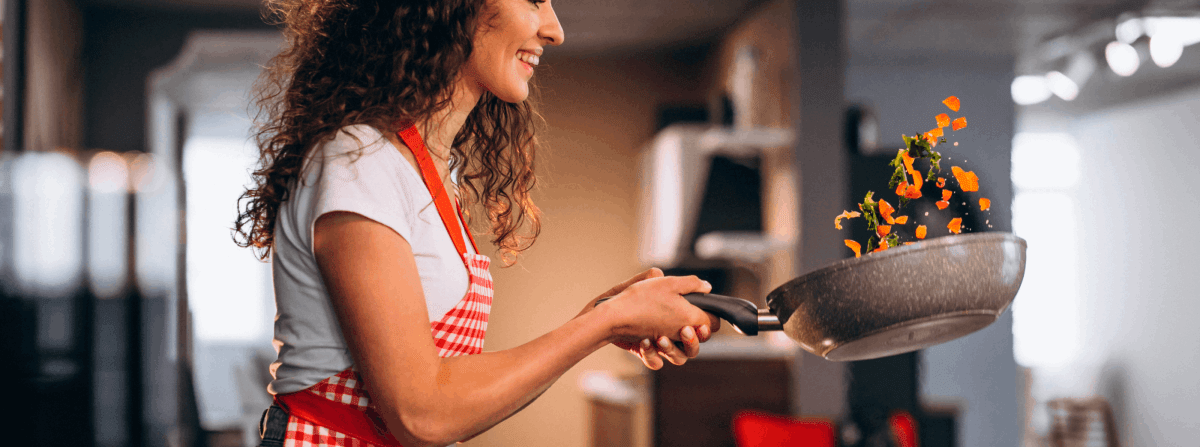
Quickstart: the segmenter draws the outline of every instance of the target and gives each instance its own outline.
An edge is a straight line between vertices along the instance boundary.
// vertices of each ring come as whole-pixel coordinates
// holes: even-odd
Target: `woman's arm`
[[[553,331],[519,347],[503,351],[440,359],[430,333],[430,321],[410,244],[388,227],[356,214],[340,212],[320,216],[314,229],[314,252],[346,340],[376,408],[395,437],[405,446],[446,445],[489,429],[531,401],[578,361],[612,341],[667,337],[677,340],[680,327],[712,324],[707,314],[689,304],[679,295],[711,288],[695,277],[654,278],[630,286],[612,300],[569,321]]]

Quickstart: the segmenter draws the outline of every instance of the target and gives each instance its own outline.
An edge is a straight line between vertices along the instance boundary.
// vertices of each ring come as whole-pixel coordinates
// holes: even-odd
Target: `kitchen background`
[[[994,201],[984,231],[1013,231],[1030,242],[1026,281],[1010,312],[979,334],[909,355],[852,364],[826,362],[777,337],[744,338],[727,328],[687,365],[649,373],[629,354],[607,347],[578,364],[532,406],[470,442],[469,446],[733,445],[732,415],[747,408],[832,424],[841,445],[868,445],[880,431],[879,415],[898,408],[916,416],[922,445],[997,446],[1072,445],[1069,436],[1095,437],[1094,445],[1193,446],[1200,431],[1200,328],[1191,320],[1200,313],[1189,225],[1200,217],[1190,193],[1200,167],[1200,3],[1172,0],[730,0],[615,0],[556,3],[567,44],[548,49],[536,76],[547,129],[536,200],[545,212],[543,235],[517,266],[494,270],[498,291],[486,349],[504,349],[526,342],[575,315],[584,301],[651,265],[704,275],[726,293],[754,300],[789,279],[850,254],[829,222],[865,189],[887,181],[862,174],[900,145],[899,136],[929,129],[946,96],[959,95],[970,123],[943,152],[981,176],[981,191]],[[237,199],[254,161],[248,100],[251,84],[281,42],[277,31],[263,22],[256,0],[6,0],[3,9],[3,147],[0,163],[0,380],[11,388],[0,404],[0,420],[20,445],[109,446],[253,445],[253,428],[266,404],[272,309],[269,269],[228,237]]]

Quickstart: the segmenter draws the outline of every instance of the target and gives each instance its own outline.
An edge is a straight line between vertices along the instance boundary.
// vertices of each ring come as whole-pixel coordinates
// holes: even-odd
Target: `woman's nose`
[[[550,45],[561,45],[565,38],[563,29],[550,2],[543,3],[542,14],[542,25],[537,34]]]

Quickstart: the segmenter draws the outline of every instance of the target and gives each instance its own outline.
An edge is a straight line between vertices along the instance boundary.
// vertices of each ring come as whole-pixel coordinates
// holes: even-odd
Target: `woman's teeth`
[[[537,66],[540,60],[539,56],[530,53],[522,52],[517,53],[517,58],[522,61],[527,63],[533,66]]]

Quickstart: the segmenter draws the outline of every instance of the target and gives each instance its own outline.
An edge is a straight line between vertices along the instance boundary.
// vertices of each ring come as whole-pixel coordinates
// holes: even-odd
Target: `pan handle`
[[[719,317],[734,325],[738,331],[747,336],[755,336],[759,331],[759,314],[757,306],[751,302],[743,299],[715,294],[709,294],[691,293],[683,296],[690,303],[703,310]]]
[[[759,331],[759,312],[757,306],[751,302],[743,299],[715,294],[709,294],[691,293],[683,296],[689,303],[703,310],[719,317],[734,325],[739,332],[749,336],[757,335]],[[596,306],[606,301],[610,298],[603,298],[597,301]]]

